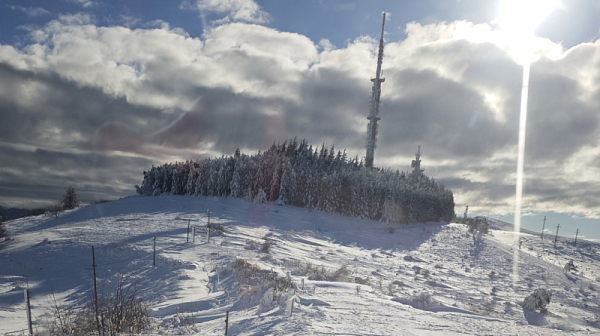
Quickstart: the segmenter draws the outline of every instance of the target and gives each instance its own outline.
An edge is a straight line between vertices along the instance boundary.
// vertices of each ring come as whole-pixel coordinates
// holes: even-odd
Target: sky
[[[173,1],[5,0],[0,11],[0,205],[32,208],[58,201],[71,184],[84,202],[133,195],[134,185],[142,182],[142,171],[161,163],[233,154],[237,147],[249,154],[294,137],[346,150],[350,157],[363,157],[371,87],[383,11],[389,13],[386,21],[379,136],[374,165],[407,172],[419,144],[425,173],[453,190],[459,217],[467,204],[471,213],[513,221],[518,124],[522,69],[517,39],[498,25],[499,1],[455,0],[375,1],[179,0]],[[600,239],[600,40],[600,2],[593,0],[562,0],[537,27],[531,46],[534,51],[529,96],[523,210],[523,227],[540,231],[544,215],[548,217],[546,229],[561,224],[561,234]]]

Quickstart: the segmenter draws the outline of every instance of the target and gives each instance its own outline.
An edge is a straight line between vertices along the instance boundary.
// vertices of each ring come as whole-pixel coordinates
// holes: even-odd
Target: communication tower
[[[374,154],[377,140],[378,126],[377,122],[381,119],[378,117],[381,91],[381,85],[386,79],[381,77],[383,53],[384,49],[383,40],[386,14],[384,11],[383,16],[383,20],[381,33],[381,37],[379,43],[378,60],[376,74],[375,78],[370,79],[373,83],[371,100],[370,111],[368,118],[369,122],[367,130],[366,149],[365,167],[369,168],[373,168]]]
[[[419,144],[417,153],[415,155],[415,160],[412,161],[411,166],[413,169],[413,173],[416,174],[423,174],[421,173],[425,170],[420,168],[421,159],[420,161],[421,154],[420,150],[420,146]]]

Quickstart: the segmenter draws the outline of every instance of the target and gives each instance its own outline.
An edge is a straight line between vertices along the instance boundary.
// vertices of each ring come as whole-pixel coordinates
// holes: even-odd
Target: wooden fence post
[[[190,226],[190,219],[188,219],[188,223],[187,234],[187,238],[186,242],[189,243]]]
[[[95,309],[95,314],[97,326],[99,334],[100,335],[102,335],[101,328],[99,320],[99,314],[97,289],[96,274],[96,270],[95,253],[94,246],[92,246],[93,261],[93,265],[94,283],[94,295],[95,303],[94,301]]]
[[[32,320],[31,313],[30,297],[30,293],[28,287],[27,285],[27,287],[24,291],[26,302],[27,314],[27,318],[29,334],[31,336],[33,336]]]
[[[156,236],[154,236],[153,243],[153,267],[155,267],[156,263]]]
[[[210,241],[210,209],[208,209],[207,212],[207,242],[209,245]]]

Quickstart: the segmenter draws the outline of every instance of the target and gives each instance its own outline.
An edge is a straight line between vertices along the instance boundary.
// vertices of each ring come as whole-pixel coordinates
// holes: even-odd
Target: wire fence
[[[208,248],[206,252],[196,252],[195,255],[205,260],[202,270],[211,272],[219,270],[218,259],[227,258],[231,259],[240,258],[259,261],[255,253],[236,250],[227,251],[227,247],[221,245],[217,251],[209,248],[219,243],[215,238],[224,234],[223,229],[220,225],[210,224],[210,209],[206,218],[177,218],[172,221],[187,222],[187,232],[185,236],[179,235],[175,236],[167,234],[163,237],[156,235],[135,244],[127,243],[129,247],[147,249],[150,242],[152,257],[147,267],[154,268],[161,265],[162,259],[157,257],[157,253],[167,255],[172,252],[169,247],[164,247],[164,243],[173,243],[175,239],[183,239],[184,243],[194,246],[200,246]],[[17,310],[20,305],[24,311],[23,317],[27,316],[27,324],[24,329],[4,331],[3,335],[33,335],[32,327],[33,323],[42,321],[36,316],[31,314],[27,276],[17,275],[1,275],[0,282],[8,290],[0,292],[0,298],[8,292],[14,302],[14,295],[16,290],[25,290],[22,303],[16,304]],[[90,262],[94,270],[94,304],[98,305],[96,280],[103,279],[101,275],[96,276],[96,267],[103,264],[103,252],[94,251],[94,246],[91,245]]]

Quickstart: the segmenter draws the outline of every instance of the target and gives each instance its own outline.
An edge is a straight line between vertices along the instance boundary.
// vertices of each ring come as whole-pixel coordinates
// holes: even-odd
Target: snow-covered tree
[[[77,195],[75,190],[71,185],[66,191],[66,193],[64,197],[63,196],[62,207],[65,209],[73,209],[80,206],[80,202],[77,197]]]
[[[196,179],[196,169],[193,163],[191,161],[188,165],[189,172],[188,174],[187,181],[185,189],[185,194],[188,195],[193,195],[195,194],[196,186],[195,187]]]
[[[246,198],[254,201],[262,189],[259,200],[273,201],[307,208],[396,223],[435,221],[449,221],[455,217],[453,193],[425,175],[407,174],[403,172],[379,169],[366,169],[358,158],[347,160],[344,152],[334,150],[334,146],[329,150],[325,144],[315,150],[304,140],[298,143],[295,138],[287,144],[273,144],[269,150],[250,156],[236,150],[235,156],[164,164],[145,172],[141,187],[135,189],[142,195],[159,195],[166,192],[177,195],[203,195]]]
[[[257,193],[257,194],[254,199],[254,203],[256,204],[260,204],[268,202],[267,201],[267,196],[263,189],[261,188],[260,188]]]
[[[522,304],[522,308],[529,310],[538,310],[543,313],[547,311],[547,306],[550,302],[552,296],[550,292],[542,288],[537,289],[531,294],[525,298]]]

